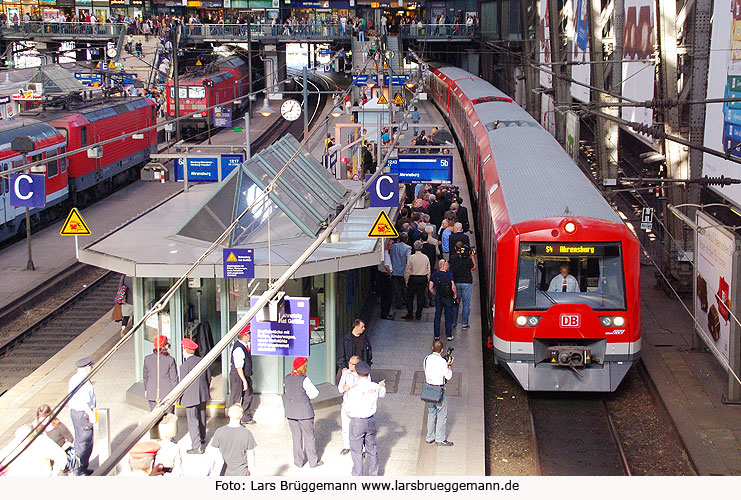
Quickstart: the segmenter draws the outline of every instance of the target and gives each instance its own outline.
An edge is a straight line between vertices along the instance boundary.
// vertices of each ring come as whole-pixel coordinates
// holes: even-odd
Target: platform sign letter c
[[[9,180],[12,187],[10,191],[10,205],[18,207],[44,207],[45,203],[45,174],[24,174],[11,175]]]
[[[390,207],[398,205],[399,197],[399,181],[397,175],[392,175],[386,174],[380,176],[373,185],[369,186],[368,190],[370,194],[370,207]]]
[[[388,191],[388,194],[382,192],[382,182],[390,183],[389,187],[393,187],[394,182],[392,178],[388,176],[384,175],[379,178],[376,183],[376,194],[378,198],[384,201],[390,200],[395,193],[391,190]]]
[[[30,188],[33,183],[33,179],[30,175],[22,174],[17,176],[13,185],[14,187],[15,195],[21,200],[27,200],[33,196],[33,190]],[[29,185],[29,189],[27,190],[25,195],[21,193],[21,188],[20,184],[22,180],[27,182]]]

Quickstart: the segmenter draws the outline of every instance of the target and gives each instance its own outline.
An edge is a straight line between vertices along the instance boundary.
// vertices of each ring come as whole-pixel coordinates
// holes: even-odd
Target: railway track
[[[539,475],[553,476],[564,475],[588,475],[592,476],[631,475],[631,471],[604,397],[589,395],[557,393],[559,394],[528,394],[528,400],[537,471]]]
[[[118,276],[114,273],[108,272],[97,279],[55,309],[48,313],[28,328],[5,341],[0,348],[0,396],[44,363],[93,324],[111,309],[118,285]]]

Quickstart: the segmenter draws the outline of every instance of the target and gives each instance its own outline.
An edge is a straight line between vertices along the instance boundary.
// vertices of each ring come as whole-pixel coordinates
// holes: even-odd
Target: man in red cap
[[[185,407],[187,423],[192,445],[187,454],[201,454],[205,451],[206,431],[206,404],[210,397],[210,386],[211,378],[209,370],[206,370],[186,389],[181,398],[180,405]],[[203,359],[195,354],[198,344],[186,337],[182,342],[184,360],[180,369],[182,379],[186,377],[195,366]]]
[[[285,414],[292,434],[294,462],[297,467],[303,467],[307,457],[311,468],[323,465],[316,452],[314,424],[314,411],[310,401],[318,396],[319,391],[306,375],[308,358],[298,357],[293,360],[293,371],[284,380],[284,392],[283,399]]]
[[[156,453],[162,448],[156,443],[152,442],[139,442],[130,449],[129,456],[129,464],[131,468],[131,472],[126,475],[133,476],[157,476],[165,474],[162,464],[155,464]]]
[[[249,324],[238,336],[238,340],[234,343],[231,353],[231,369],[229,375],[230,391],[226,407],[228,408],[234,404],[240,404],[243,410],[241,424],[251,424],[255,422],[249,412],[253,396],[253,391],[251,378],[252,372],[252,364],[250,342],[251,337]]]
[[[160,335],[153,340],[154,352],[144,358],[143,369],[143,380],[145,392],[145,396],[149,403],[150,409],[153,409],[179,382],[176,364],[174,359],[168,352],[169,341],[166,336]],[[170,408],[171,413],[174,408]]]

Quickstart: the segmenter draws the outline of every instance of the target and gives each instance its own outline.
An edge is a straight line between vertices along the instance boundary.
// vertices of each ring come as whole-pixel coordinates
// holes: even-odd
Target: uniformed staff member
[[[140,442],[133,446],[129,453],[129,464],[132,470],[126,475],[133,476],[159,476],[164,474],[164,467],[160,464],[155,464],[155,459],[157,454],[161,448],[157,443],[151,442]]]
[[[211,377],[208,368],[186,389],[181,398],[180,405],[185,407],[188,430],[191,438],[191,448],[186,453],[193,454],[201,454],[205,451],[206,433],[206,404],[210,397],[210,387]],[[181,366],[181,377],[185,378],[195,366],[203,359],[195,355],[198,345],[193,340],[186,338],[182,342],[184,360]]]
[[[166,336],[160,335],[153,340],[153,353],[144,358],[143,367],[143,379],[145,394],[151,410],[177,385],[179,381],[176,363],[174,359],[168,352],[169,341]],[[172,413],[174,409],[171,407],[168,411]]]
[[[252,372],[252,364],[250,342],[251,336],[250,327],[248,324],[246,329],[238,335],[238,339],[233,346],[231,356],[231,368],[229,376],[230,386],[230,392],[226,407],[228,408],[234,404],[240,404],[243,410],[243,415],[241,419],[241,424],[251,424],[256,423],[249,412],[253,396],[253,390],[251,378]]]
[[[324,152],[326,153],[334,146],[331,134],[327,134],[327,136],[324,142]]]
[[[323,465],[316,452],[314,421],[314,411],[310,401],[319,395],[319,391],[306,375],[308,359],[304,357],[296,357],[293,362],[293,370],[284,380],[284,392],[283,399],[285,414],[292,435],[294,462],[297,467],[303,467],[307,458],[311,468]]]
[[[386,392],[385,379],[376,384],[370,380],[370,366],[365,362],[359,361],[355,367],[358,377],[358,383],[348,391],[347,400],[343,405],[345,411],[350,420],[349,436],[351,455],[353,463],[352,476],[358,476],[363,475],[363,447],[365,447],[366,454],[368,461],[368,474],[372,476],[379,476],[379,468],[376,438],[377,431],[375,419],[378,397],[385,397]]]
[[[92,383],[88,380],[78,390],[69,401],[70,412],[75,434],[74,445],[76,454],[79,459],[79,467],[73,471],[74,475],[89,475],[93,472],[88,468],[93,446],[93,426],[96,420],[95,410],[96,406],[96,399]],[[92,370],[93,364],[91,357],[87,356],[76,361],[77,372],[70,379],[68,385],[68,392],[72,392]]]

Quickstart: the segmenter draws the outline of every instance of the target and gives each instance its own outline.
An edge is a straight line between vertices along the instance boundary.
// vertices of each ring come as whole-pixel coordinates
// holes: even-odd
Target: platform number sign
[[[652,221],[654,212],[654,208],[643,208],[641,216],[641,229],[645,231],[651,231],[652,227]]]

